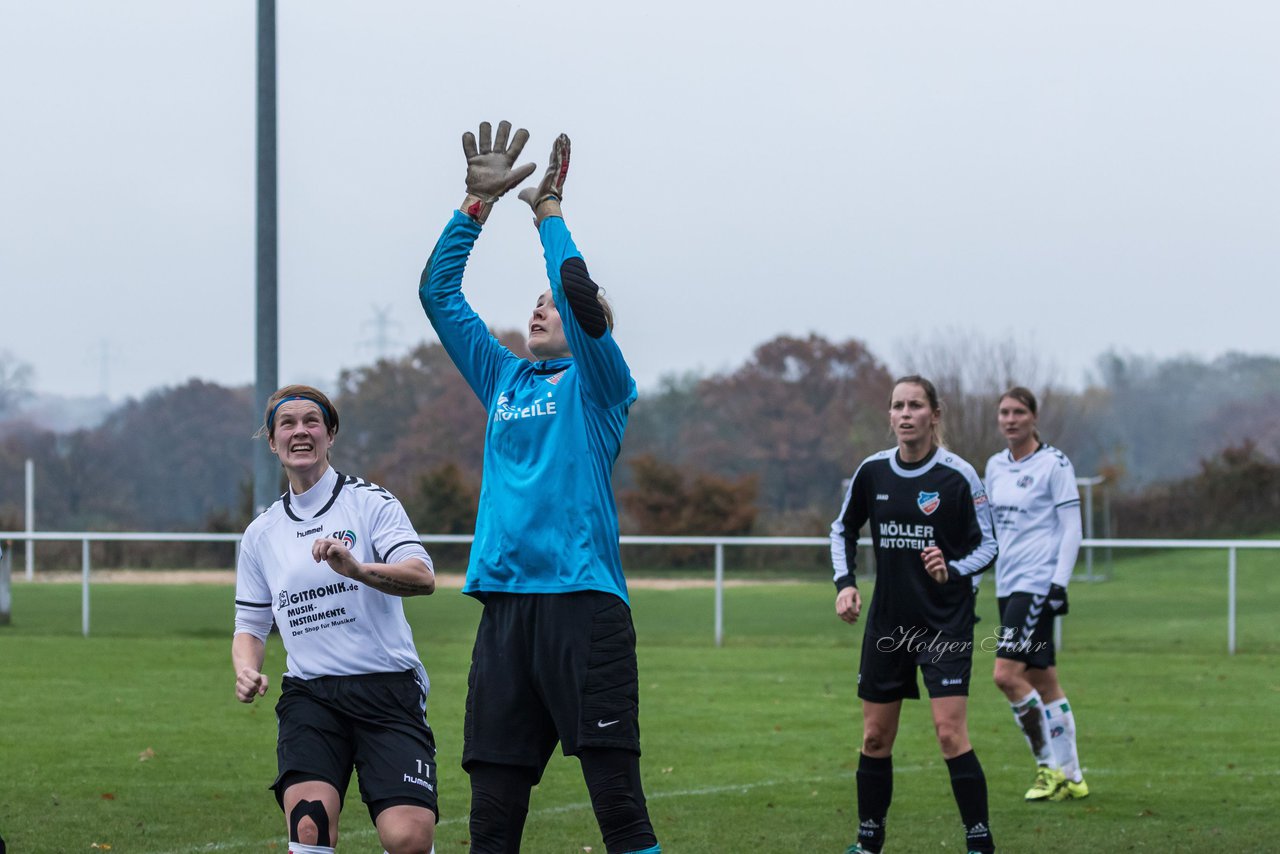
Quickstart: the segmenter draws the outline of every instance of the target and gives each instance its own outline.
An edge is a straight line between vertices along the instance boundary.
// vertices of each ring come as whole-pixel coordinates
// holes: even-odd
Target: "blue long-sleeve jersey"
[[[637,387],[610,330],[596,337],[585,332],[570,305],[561,276],[567,262],[583,271],[581,257],[562,218],[550,216],[539,227],[551,290],[573,358],[529,362],[502,346],[467,302],[460,288],[465,266],[482,226],[457,210],[438,240],[420,280],[419,297],[428,317],[450,357],[488,412],[479,510],[464,592],[482,598],[487,592],[554,593],[595,590],[613,593],[629,601],[619,553],[617,512],[610,480]]]

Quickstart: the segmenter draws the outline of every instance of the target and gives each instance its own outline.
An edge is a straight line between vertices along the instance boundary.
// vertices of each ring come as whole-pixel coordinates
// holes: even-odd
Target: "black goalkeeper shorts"
[[[619,748],[639,754],[637,643],[628,605],[615,594],[593,591],[556,594],[489,594],[485,599],[468,679],[462,763],[465,768],[475,761],[533,767],[539,776],[559,741],[565,755],[574,755],[586,747]]]

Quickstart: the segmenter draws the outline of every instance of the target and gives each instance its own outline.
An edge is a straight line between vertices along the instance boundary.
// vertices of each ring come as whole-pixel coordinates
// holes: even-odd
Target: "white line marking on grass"
[[[777,779],[648,793],[646,797],[650,802],[676,798],[693,798],[735,792],[746,793],[753,790],[784,786],[800,786],[850,781],[855,778],[855,771],[845,771],[834,774],[790,779]],[[282,836],[256,841],[241,840],[195,845],[162,854],[197,854],[242,849],[262,849],[272,842],[281,842]],[[589,800],[574,803],[529,810],[529,818],[578,812],[591,809]],[[362,826],[352,830],[341,829],[341,838],[347,840],[377,840],[376,827]],[[1237,769],[1232,771],[1214,770],[1213,776],[1230,776],[1241,775],[1264,777],[1280,775],[1279,770],[1242,771]],[[939,763],[922,764],[895,766],[894,773],[939,772]],[[458,817],[445,819],[438,824],[439,829],[466,825],[469,816],[465,813]],[[1121,772],[1113,768],[1085,767],[1084,774],[1095,776],[1110,776]],[[1001,772],[1015,772],[1026,768],[1022,765],[1002,765],[997,766]]]
[[[646,800],[651,801],[687,797],[698,797],[735,792],[745,793],[752,790],[781,786],[808,785],[854,779],[854,772],[842,772],[837,774],[793,779],[766,780],[747,783],[729,784],[691,789],[647,793]],[[208,843],[171,851],[163,854],[199,854],[203,852],[217,852],[249,847],[264,847],[273,841],[280,842],[281,836],[265,840],[253,841],[235,841]],[[563,814],[591,809],[588,801],[529,810],[530,820],[539,816]],[[377,839],[376,828],[366,826],[351,830],[340,828],[340,840],[354,839]],[[447,818],[436,826],[442,828],[467,824],[468,814],[455,818]],[[916,772],[931,767],[922,765],[895,768],[895,772]]]

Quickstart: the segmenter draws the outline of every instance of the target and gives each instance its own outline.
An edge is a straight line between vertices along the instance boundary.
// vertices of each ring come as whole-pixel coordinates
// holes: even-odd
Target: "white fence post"
[[[90,562],[90,540],[86,537],[82,542],[82,633],[84,637],[89,637]]]
[[[723,638],[723,597],[724,575],[724,546],[723,542],[716,542],[715,547],[715,645],[718,647],[722,646]]]
[[[1091,477],[1076,477],[1077,487],[1084,487],[1083,511],[1084,537],[1086,542],[1092,541],[1094,537],[1094,514],[1093,487],[1105,482],[1105,477],[1099,475]],[[1086,579],[1089,583],[1094,581],[1094,548],[1088,544],[1085,548],[1086,572]]]
[[[8,542],[8,549],[3,549],[3,553],[0,557],[0,625],[9,625],[11,621],[11,562],[12,542]]]
[[[1236,651],[1237,584],[1237,550],[1234,546],[1229,548],[1228,611],[1228,653],[1234,655]]]
[[[33,459],[27,459],[25,463],[25,527],[28,534],[34,532],[34,463]],[[27,538],[25,548],[26,563],[25,568],[25,576],[27,581],[32,581],[34,573],[34,539]]]

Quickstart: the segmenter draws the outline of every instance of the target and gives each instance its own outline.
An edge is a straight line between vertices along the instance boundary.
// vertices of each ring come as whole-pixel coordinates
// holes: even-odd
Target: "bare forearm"
[[[435,577],[431,569],[418,558],[410,558],[400,562],[388,564],[367,563],[359,565],[359,570],[352,578],[384,593],[404,597],[430,595],[435,591]]]
[[[265,653],[265,643],[254,635],[243,633],[239,633],[233,636],[232,657],[234,670],[238,674],[247,667],[256,672],[260,672],[264,661]]]

